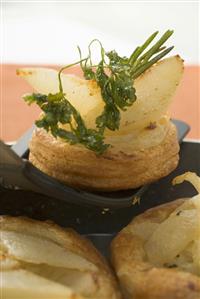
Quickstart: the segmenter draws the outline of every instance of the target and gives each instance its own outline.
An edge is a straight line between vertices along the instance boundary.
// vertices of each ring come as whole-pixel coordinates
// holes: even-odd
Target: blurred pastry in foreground
[[[36,123],[37,127],[30,142],[30,161],[38,168],[49,175],[71,186],[84,189],[103,191],[111,191],[135,188],[157,180],[167,175],[176,168],[179,158],[179,147],[176,129],[170,120],[168,109],[182,77],[183,71],[183,60],[177,55],[161,60],[174,47],[162,48],[163,44],[171,35],[173,31],[167,31],[156,44],[148,50],[144,51],[158,33],[156,31],[144,44],[136,49],[129,58],[119,56],[116,51],[105,52],[101,44],[102,61],[94,68],[88,57],[79,61],[85,79],[62,73],[65,67],[58,72],[56,70],[37,68],[25,68],[17,71],[18,75],[24,77],[32,86],[38,92],[24,97],[29,104],[36,103],[43,111],[41,117]]]
[[[63,229],[52,223],[36,221],[27,218],[2,216],[0,219],[0,257],[1,267],[0,271],[1,279],[1,290],[2,298],[7,299],[39,299],[56,299],[84,299],[89,298],[98,299],[120,299],[121,297],[117,287],[115,279],[104,259],[97,251],[89,241],[83,238],[70,229]]]
[[[121,231],[113,241],[111,246],[112,258],[112,262],[119,280],[125,299],[196,299],[200,298],[200,194],[199,194],[191,198],[179,199],[163,205],[153,208],[134,218],[130,224]],[[180,183],[185,180],[191,182],[198,192],[200,193],[200,178],[195,174],[189,172],[175,178],[174,184]]]

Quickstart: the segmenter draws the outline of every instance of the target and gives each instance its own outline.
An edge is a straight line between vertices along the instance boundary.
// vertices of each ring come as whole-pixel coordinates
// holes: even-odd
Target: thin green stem
[[[81,63],[87,59],[86,57],[85,59],[83,59],[71,64],[69,64],[61,68],[58,73],[59,87],[59,91],[62,92],[63,92],[63,90],[61,78],[61,73],[66,69],[76,65],[80,63]]]
[[[93,39],[90,43],[88,47],[89,56],[88,54],[89,57],[91,66],[92,66],[92,62],[91,55],[92,57],[91,52],[91,47],[94,42],[95,42],[99,43],[101,50],[101,57],[103,62],[104,60],[104,55],[105,55],[103,46],[101,42],[97,39]]]
[[[133,64],[134,64],[134,63],[140,55],[148,46],[154,39],[157,36],[158,32],[157,30],[156,32],[151,35],[145,42],[142,46],[136,48],[136,49],[131,56],[129,60],[130,63]]]
[[[170,52],[174,47],[172,47],[174,46],[170,47],[165,50],[151,60],[143,65],[137,69],[135,71],[132,76],[133,80],[137,78],[139,76],[154,64]]]
[[[169,38],[173,33],[173,30],[167,30],[163,35],[152,48],[150,48],[144,55],[145,59],[144,59],[146,63],[151,57],[151,56],[155,54],[158,50]]]

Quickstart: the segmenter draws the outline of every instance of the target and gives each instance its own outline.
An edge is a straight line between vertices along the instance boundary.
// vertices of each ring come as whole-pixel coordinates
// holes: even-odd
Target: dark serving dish
[[[115,209],[128,207],[132,206],[133,202],[142,196],[142,194],[148,189],[148,185],[143,186],[140,188],[121,191],[113,192],[88,192],[83,190],[70,187],[45,174],[31,164],[28,160],[28,143],[31,137],[33,128],[32,128],[12,147],[12,151],[0,142],[0,147],[4,160],[0,165],[0,174],[3,178],[5,183],[19,186],[24,190],[31,190],[41,194],[53,197],[64,202],[85,206],[99,208],[106,208]],[[189,130],[189,126],[181,121],[173,120],[177,128],[179,142],[181,143],[184,137]]]
[[[180,157],[180,161],[177,169],[168,176],[150,185],[146,192],[142,195],[140,204],[133,205],[122,209],[112,209],[106,210],[100,209],[96,209],[92,206],[88,207],[75,205],[39,194],[28,191],[8,189],[0,187],[0,214],[2,215],[25,216],[41,220],[51,220],[64,227],[69,227],[73,228],[80,233],[90,238],[103,254],[107,255],[109,251],[107,251],[110,241],[116,233],[129,223],[132,218],[150,208],[166,202],[168,202],[181,197],[190,197],[194,195],[195,191],[191,185],[186,182],[180,185],[173,187],[171,182],[174,177],[187,171],[192,171],[200,175],[200,143],[187,142],[183,142],[181,146]]]

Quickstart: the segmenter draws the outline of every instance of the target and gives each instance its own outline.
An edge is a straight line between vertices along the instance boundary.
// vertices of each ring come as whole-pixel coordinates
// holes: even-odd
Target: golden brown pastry
[[[63,229],[52,223],[35,221],[30,219],[18,217],[6,217],[0,217],[0,256],[1,270],[0,268],[2,298],[7,299],[39,299],[84,299],[88,298],[97,299],[116,299],[121,298],[115,279],[103,257],[97,251],[91,243],[70,229]]]
[[[33,134],[30,144],[30,151],[29,160],[38,168],[49,175],[71,186],[85,189],[106,191],[110,191],[124,189],[136,188],[142,185],[149,183],[167,175],[176,168],[179,158],[179,146],[177,140],[177,135],[175,126],[169,121],[166,126],[166,134],[161,143],[153,146],[149,146],[138,149],[134,149],[130,144],[122,144],[117,147],[109,149],[103,155],[99,156],[83,147],[76,145],[72,146],[60,140],[55,138],[42,129],[37,129]],[[152,134],[147,128],[147,135]],[[153,130],[160,130],[156,128]]]
[[[125,299],[200,299],[200,194],[190,199],[181,199],[153,208],[134,218],[132,222],[118,234],[112,243],[111,249],[112,255],[112,262],[119,280]],[[194,173],[188,173],[176,178],[176,184],[186,180],[191,181],[200,193],[200,179]]]

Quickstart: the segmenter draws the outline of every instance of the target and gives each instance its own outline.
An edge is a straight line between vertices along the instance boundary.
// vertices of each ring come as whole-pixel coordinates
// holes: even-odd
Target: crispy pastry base
[[[55,224],[49,221],[36,221],[31,219],[20,217],[0,216],[0,226],[1,230],[11,231],[18,232],[25,234],[29,234],[36,237],[42,238],[46,238],[50,240],[69,251],[76,254],[81,257],[93,264],[96,269],[92,276],[94,276],[94,281],[97,287],[97,292],[91,297],[95,299],[101,298],[108,299],[121,299],[121,295],[119,291],[115,277],[104,258],[97,250],[89,240],[82,237],[72,229],[66,229],[62,228]],[[82,299],[87,298],[77,294],[77,298],[75,294],[73,296],[67,299]]]
[[[196,275],[179,270],[170,268],[158,268],[147,261],[143,246],[143,240],[134,232],[139,224],[146,221],[150,221],[158,223],[164,221],[164,219],[168,217],[170,213],[183,203],[185,199],[181,199],[150,209],[133,219],[131,223],[120,232],[112,242],[111,249],[112,263],[118,276],[125,299],[200,299],[200,278]]]
[[[110,148],[103,155],[98,156],[93,152],[79,145],[71,145],[55,138],[42,129],[36,129],[32,137],[30,144],[30,152],[29,159],[35,166],[45,173],[71,186],[85,189],[101,191],[114,191],[135,188],[157,180],[167,175],[176,168],[179,158],[178,154],[179,150],[179,145],[177,139],[176,127],[171,123],[169,123],[166,135],[160,144],[146,148],[142,148],[138,150],[133,149],[131,153],[120,150]]]

